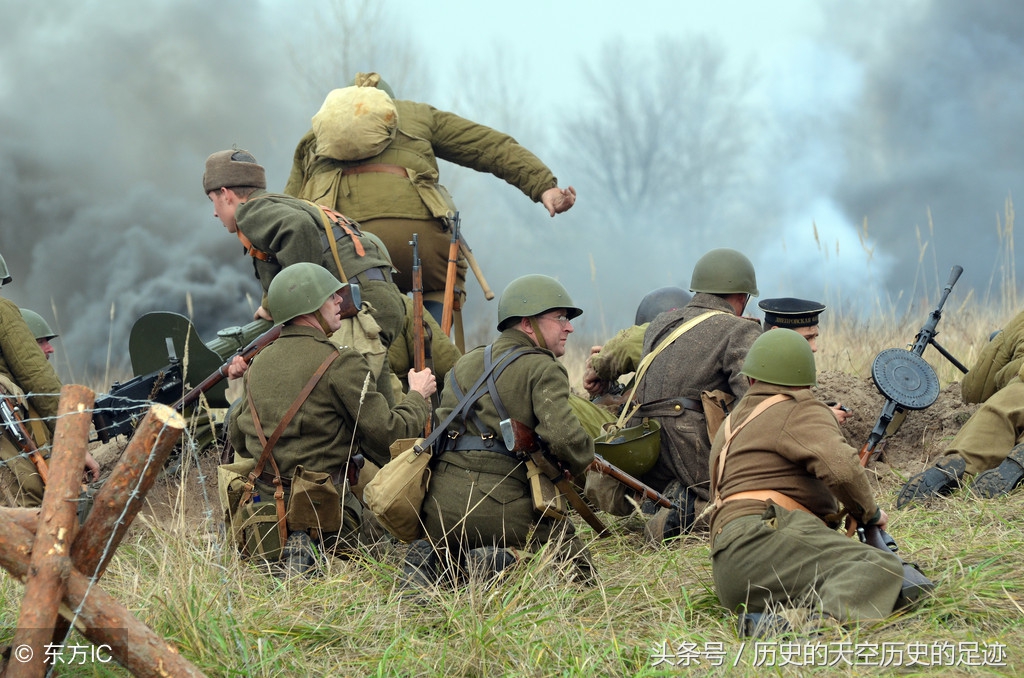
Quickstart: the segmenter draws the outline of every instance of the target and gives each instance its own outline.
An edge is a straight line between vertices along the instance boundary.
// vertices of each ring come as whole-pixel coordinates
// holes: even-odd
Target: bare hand
[[[879,529],[883,530],[887,529],[889,519],[887,513],[883,510],[879,508],[879,521],[875,524]]]
[[[410,370],[407,375],[410,391],[415,391],[421,394],[424,399],[429,399],[437,390],[436,379],[429,367],[421,371]]]
[[[232,359],[227,368],[227,375],[229,379],[237,379],[242,377],[248,368],[248,364],[241,355],[235,355]]]
[[[273,322],[273,319],[268,311],[261,305],[254,314],[254,320],[264,319]]]
[[[840,425],[844,425],[848,418],[852,416],[851,410],[840,403],[834,402],[825,403],[830,409]]]
[[[93,456],[87,450],[85,458],[85,464],[84,476],[86,482],[94,482],[100,478],[100,466]]]
[[[576,198],[576,190],[571,185],[567,188],[563,189],[556,187],[546,190],[542,195],[541,201],[552,217],[568,210],[574,205]]]

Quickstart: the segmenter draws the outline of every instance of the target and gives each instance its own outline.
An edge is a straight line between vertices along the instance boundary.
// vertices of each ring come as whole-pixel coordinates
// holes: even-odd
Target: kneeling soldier
[[[855,449],[846,444],[836,419],[825,404],[816,399],[809,388],[817,383],[814,356],[806,339],[790,329],[778,329],[762,334],[751,346],[741,371],[752,385],[720,428],[713,444],[710,461],[714,507],[711,517],[712,574],[721,603],[730,610],[761,614],[772,605],[815,609],[842,622],[884,618],[892,612],[901,592],[904,568],[895,554],[856,541],[837,532],[840,503],[858,524],[886,527],[888,515],[877,506]]]
[[[284,324],[280,337],[254,358],[244,377],[245,393],[243,404],[233,410],[228,432],[237,455],[257,459],[255,492],[268,502],[281,486],[288,509],[288,535],[282,558],[288,571],[306,572],[314,566],[312,540],[329,549],[351,545],[360,523],[361,507],[346,483],[351,458],[363,453],[381,466],[389,460],[389,446],[393,440],[413,436],[423,429],[430,411],[428,397],[437,389],[431,371],[409,372],[410,392],[392,409],[375,387],[368,361],[355,349],[335,346],[328,338],[358,313],[357,287],[340,282],[322,266],[310,263],[297,263],[284,269],[271,283],[268,293],[269,310],[276,322]],[[312,482],[333,496],[340,495],[341,516],[338,504],[328,505],[310,496],[304,514],[292,488],[301,478],[304,485]]]

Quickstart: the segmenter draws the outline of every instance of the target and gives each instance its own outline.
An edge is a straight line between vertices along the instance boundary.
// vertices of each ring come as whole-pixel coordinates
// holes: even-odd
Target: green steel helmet
[[[559,281],[549,276],[540,274],[529,274],[518,278],[509,283],[500,296],[498,303],[498,330],[502,331],[512,324],[510,321],[518,318],[537,316],[551,309],[566,308],[569,320],[582,314],[582,310],[574,306],[569,294]]]
[[[316,311],[336,292],[344,288],[348,285],[339,281],[335,276],[322,266],[308,262],[301,262],[286,267],[274,277],[269,287],[267,298],[268,310],[276,324],[282,324],[299,316]]]
[[[635,325],[642,325],[650,322],[659,314],[666,311],[684,307],[692,298],[689,293],[678,287],[669,286],[657,289],[647,294],[641,301],[637,309],[635,319]]]
[[[759,295],[754,268],[750,260],[744,254],[732,249],[720,248],[709,251],[698,260],[694,267],[691,279],[690,290],[694,292],[701,292],[713,294],[722,294],[745,293],[755,297]]]
[[[20,308],[22,316],[36,340],[49,340],[58,336],[50,327],[43,317],[34,311],[24,308]]]
[[[0,286],[8,284],[12,282],[12,278],[9,273],[7,265],[2,255],[0,255]]]
[[[816,386],[816,369],[814,355],[809,343],[803,336],[796,331],[784,328],[777,328],[765,332],[755,340],[748,352],[741,373],[749,377],[765,383],[787,386]]]
[[[659,456],[661,447],[661,427],[658,421],[644,417],[640,424],[600,435],[595,440],[595,453],[600,455],[608,462],[635,477],[642,476],[653,468]]]

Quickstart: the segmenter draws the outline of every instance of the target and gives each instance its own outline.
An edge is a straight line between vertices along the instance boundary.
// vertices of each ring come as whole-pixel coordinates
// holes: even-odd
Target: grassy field
[[[616,676],[805,674],[812,666],[831,675],[1016,675],[1024,669],[1024,536],[1024,490],[999,500],[981,501],[964,494],[893,514],[901,547],[938,585],[933,597],[913,612],[856,628],[829,628],[820,634],[742,642],[735,631],[735,616],[719,606],[712,583],[707,542],[693,536],[659,548],[644,543],[641,517],[611,518],[613,536],[600,540],[578,519],[579,532],[589,540],[600,579],[594,587],[569,586],[540,554],[489,589],[476,581],[457,589],[433,589],[411,596],[396,590],[396,577],[405,548],[400,544],[377,545],[353,560],[329,562],[324,577],[281,582],[240,561],[229,551],[215,517],[219,511],[209,461],[204,477],[192,466],[190,483],[169,483],[149,498],[164,508],[137,521],[101,584],[210,676]],[[910,342],[939,295],[932,289],[910,314],[880,313],[870,318],[828,317],[823,328],[818,368],[866,376],[876,351]],[[977,313],[967,299],[952,298],[940,328],[943,345],[969,365],[989,332],[1014,315],[1016,305],[999,304]],[[0,575],[0,626],[9,640],[18,616],[23,586],[5,574]],[[65,668],[59,675],[126,675],[116,667],[95,664]],[[899,485],[890,476],[876,481],[880,505],[892,508]],[[578,384],[587,347],[577,346],[565,359],[574,383]],[[960,379],[958,373],[932,349],[927,357],[936,366],[943,384]]]

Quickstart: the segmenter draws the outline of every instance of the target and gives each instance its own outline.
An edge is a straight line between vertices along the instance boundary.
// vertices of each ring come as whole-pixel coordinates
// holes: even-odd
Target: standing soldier
[[[19,506],[33,507],[40,506],[45,487],[38,464],[45,469],[46,462],[42,457],[47,456],[54,431],[62,384],[18,307],[8,300],[0,297],[0,396],[4,401],[5,408],[24,421],[32,444],[41,453],[34,462],[16,441],[16,433],[6,424],[0,434],[0,459],[14,476],[7,489]],[[89,480],[97,480],[99,476],[99,465],[87,452],[85,470]],[[0,255],[0,288],[12,281],[5,260]]]
[[[389,458],[389,445],[396,439],[412,436],[423,429],[430,410],[427,398],[437,389],[431,371],[409,372],[410,392],[392,408],[374,386],[367,360],[355,349],[336,346],[327,338],[352,321],[356,308],[343,309],[341,293],[348,287],[319,265],[303,262],[285,268],[271,284],[266,303],[276,323],[284,323],[280,337],[255,357],[244,377],[246,396],[232,412],[228,433],[237,455],[259,459],[282,420],[286,423],[270,453],[277,467],[265,463],[254,487],[268,502],[275,492],[273,468],[277,468],[287,497],[297,469],[330,475],[342,503],[342,525],[316,537],[325,548],[351,548],[361,519],[361,508],[346,483],[346,471],[351,457],[362,453],[382,466]],[[290,573],[303,573],[315,566],[310,532],[291,526],[282,557]],[[319,369],[326,369],[317,382],[310,379]],[[327,520],[309,521],[316,526]],[[312,382],[312,390],[301,396]]]
[[[421,583],[435,582],[438,574],[435,550],[443,552],[450,563],[468,566],[471,571],[498,572],[518,561],[515,550],[532,548],[550,541],[559,545],[561,556],[575,566],[575,574],[583,581],[591,581],[594,575],[588,552],[575,535],[571,520],[542,515],[537,509],[525,463],[503,445],[502,419],[515,420],[532,430],[559,464],[573,476],[581,475],[594,458],[593,442],[573,415],[568,404],[570,389],[567,372],[557,359],[564,354],[567,338],[573,331],[571,320],[583,312],[573,304],[564,287],[550,276],[526,275],[509,283],[498,302],[498,337],[489,347],[478,347],[461,358],[448,376],[437,417],[442,419],[459,406],[463,395],[489,367],[514,352],[520,352],[494,380],[494,389],[471,404],[467,416],[456,418],[448,428],[447,445],[438,453],[421,513],[428,540],[413,542],[404,568],[411,580]]]
[[[333,113],[331,122],[314,120],[314,127],[298,142],[291,173],[284,192],[332,207],[354,219],[367,230],[381,236],[400,270],[396,280],[403,293],[411,291],[411,254],[407,244],[418,232],[422,262],[425,305],[440,323],[452,234],[450,221],[457,211],[446,189],[439,184],[438,158],[494,175],[515,186],[534,201],[542,203],[552,217],[571,208],[576,199],[575,188],[559,189],[555,175],[532,153],[508,135],[422,103],[397,99],[377,73],[358,73],[353,87],[333,91],[319,114]],[[369,115],[348,115],[330,108],[332,100],[351,101],[358,99],[361,114],[373,105],[382,107],[380,143],[364,148],[352,148],[355,134],[344,135],[344,150],[329,145],[328,136],[339,134],[346,119],[369,119]],[[453,337],[460,350],[464,350],[460,309],[465,293],[466,258],[458,254]]]
[[[265,293],[255,317],[271,320],[265,306],[270,283],[283,268],[299,262],[315,263],[327,269],[341,282],[357,282],[378,328],[366,324],[364,315],[359,325],[368,339],[367,346],[354,343],[371,361],[379,390],[391,401],[390,371],[386,357],[386,348],[404,327],[406,313],[402,295],[392,282],[392,268],[388,252],[378,245],[378,240],[364,236],[357,225],[341,215],[328,212],[305,200],[267,192],[265,170],[246,150],[225,150],[210,155],[206,162],[202,185],[214,208],[214,213],[229,232],[237,236],[252,259],[255,272]],[[334,338],[340,344],[353,346],[353,336]],[[244,369],[244,364],[238,364],[229,375],[236,379]],[[378,329],[380,345],[374,346]]]
[[[709,460],[712,483],[711,546],[712,572],[720,603],[731,610],[759,614],[774,606],[812,608],[843,622],[886,618],[894,609],[903,585],[903,566],[896,554],[866,545],[837,532],[841,504],[859,525],[886,528],[887,516],[876,504],[856,450],[847,444],[834,416],[809,390],[817,383],[814,357],[806,339],[792,330],[780,329],[762,334],[749,350],[741,371],[752,383],[716,436]],[[741,615],[741,636],[758,632],[746,614]]]
[[[644,483],[671,497],[685,512],[661,508],[645,527],[649,538],[657,543],[690,531],[709,500],[708,456],[711,444],[701,393],[717,391],[714,401],[739,399],[746,391],[749,384],[740,372],[748,350],[762,331],[758,324],[741,317],[750,296],[758,294],[754,268],[749,259],[738,251],[724,248],[709,251],[698,260],[693,269],[690,288],[696,294],[684,308],[660,314],[651,323],[644,337],[644,355],[657,352],[637,390],[636,399],[641,405],[636,417],[652,417],[661,425],[661,452],[653,468],[641,478]]]

